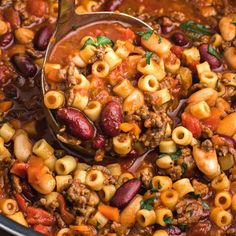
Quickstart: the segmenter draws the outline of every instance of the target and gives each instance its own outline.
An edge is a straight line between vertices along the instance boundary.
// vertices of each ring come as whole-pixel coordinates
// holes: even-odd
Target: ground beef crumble
[[[179,224],[189,224],[198,222],[203,214],[203,208],[202,204],[198,201],[193,199],[182,199],[176,206],[177,216],[177,220]]]

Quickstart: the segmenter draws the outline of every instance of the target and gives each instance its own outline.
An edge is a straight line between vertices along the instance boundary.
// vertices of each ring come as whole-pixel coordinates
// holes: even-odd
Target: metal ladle
[[[149,29],[153,29],[149,25],[139,19],[129,15],[123,13],[105,12],[97,12],[82,14],[79,15],[75,13],[75,9],[74,0],[60,0],[59,3],[59,15],[57,23],[55,32],[53,38],[50,42],[47,49],[46,54],[44,61],[43,68],[48,60],[53,49],[56,44],[67,35],[71,32],[90,24],[96,22],[102,21],[119,22],[127,23],[129,25]],[[61,126],[57,121],[52,113],[52,111],[44,107],[46,117],[49,125],[52,129],[55,135],[60,133]],[[80,145],[76,145],[69,143],[65,145],[67,146],[75,151],[79,154],[83,156],[90,156],[88,157],[94,156],[95,153],[94,150],[89,150]],[[41,80],[41,84],[43,96],[46,92],[45,88],[46,86],[46,78],[43,69],[42,71]]]

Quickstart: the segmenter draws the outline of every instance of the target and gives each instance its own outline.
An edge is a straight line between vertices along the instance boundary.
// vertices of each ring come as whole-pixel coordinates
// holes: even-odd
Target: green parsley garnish
[[[153,56],[153,52],[147,51],[145,54],[146,62],[149,66],[150,65],[152,54]]]
[[[184,161],[181,166],[182,173],[184,174],[186,171],[188,166],[187,165]]]
[[[192,36],[196,37],[197,38],[202,37],[200,36],[206,35],[210,36],[212,35],[212,31],[204,25],[197,23],[191,20],[186,22],[185,22],[180,25],[180,27],[188,32],[190,32]]]
[[[210,209],[210,207],[207,202],[203,201],[202,200],[202,204],[203,208],[208,209]]]
[[[101,224],[98,220],[96,224],[96,229],[99,230],[101,225]]]
[[[108,45],[112,47],[114,44],[112,40],[104,36],[97,36],[96,41],[97,39],[97,42],[93,42],[95,41],[91,38],[88,38],[81,49],[81,50],[85,48],[89,45],[91,45],[97,47],[105,45]]]
[[[201,196],[199,194],[195,194],[195,192],[191,192],[189,193],[188,194],[188,195],[195,199],[197,199]]]
[[[144,200],[143,199],[140,203],[141,209],[143,209],[152,210],[153,208],[153,204],[156,198],[154,197]]]
[[[236,25],[236,21],[232,21],[231,24]]]
[[[179,149],[174,153],[170,154],[171,159],[174,161],[178,160],[178,159],[182,154],[182,153],[181,149]]]
[[[187,229],[187,225],[185,224],[178,224],[178,226],[182,231],[186,231]]]
[[[164,221],[166,225],[170,225],[171,224],[173,219],[171,218],[173,217],[165,216],[164,219]]]
[[[157,188],[154,187],[152,181],[150,184],[150,190],[153,194],[153,192],[157,192],[162,189],[162,186],[159,180],[158,183],[156,184],[158,184]]]
[[[221,57],[213,47],[209,44],[208,47],[208,53],[220,60],[221,58]]]
[[[141,36],[144,40],[148,40],[152,35],[154,32],[155,31],[150,29],[144,32],[136,32],[137,35]]]

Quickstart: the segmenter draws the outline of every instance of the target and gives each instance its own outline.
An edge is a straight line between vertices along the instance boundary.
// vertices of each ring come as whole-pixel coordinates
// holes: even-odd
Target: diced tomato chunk
[[[27,170],[29,166],[27,163],[21,162],[15,162],[12,167],[10,171],[13,174],[17,175],[18,177],[25,178],[27,173]]]
[[[40,208],[30,207],[28,207],[27,210],[27,222],[32,225],[39,224],[46,226],[49,226],[53,224],[55,219],[54,220],[54,216],[48,212]]]
[[[42,17],[46,14],[47,8],[47,4],[45,0],[28,0],[27,3],[26,8],[29,13],[38,17]]]
[[[213,107],[212,109],[211,107],[211,116],[203,120],[202,121],[203,124],[211,129],[213,130],[211,131],[215,131],[216,130],[218,126],[220,121],[221,111],[218,109]]]
[[[202,130],[201,128],[201,124],[199,120],[195,117],[189,113],[185,112],[182,115],[182,123],[184,127],[185,127],[192,132],[192,133],[195,138],[199,138],[201,135]]]
[[[16,194],[15,197],[18,204],[19,209],[23,212],[26,213],[28,205],[27,202],[23,196],[19,194]]]
[[[33,229],[38,232],[42,233],[42,234],[50,236],[48,235],[50,235],[50,231],[49,230],[46,226],[39,224],[38,225],[34,225]]]
[[[182,54],[184,49],[182,47],[174,45],[174,46],[171,47],[171,52],[174,53],[180,60],[182,58]]]

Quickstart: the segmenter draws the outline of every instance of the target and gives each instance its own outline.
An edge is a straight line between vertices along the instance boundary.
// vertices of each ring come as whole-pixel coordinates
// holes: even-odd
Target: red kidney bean
[[[119,132],[119,127],[123,120],[122,108],[120,103],[115,101],[110,101],[112,102],[108,102],[103,109],[101,114],[101,118],[100,125],[103,132],[107,135],[111,137],[114,137],[118,135],[120,131]]]
[[[57,111],[57,116],[58,120],[66,125],[72,135],[82,140],[89,140],[93,139],[95,132],[94,126],[90,123],[90,122],[79,110],[72,108],[62,108]]]
[[[10,81],[11,83],[12,77],[11,73],[12,75],[12,73],[8,66],[4,65],[0,65],[0,85],[3,86],[9,83]]]
[[[117,10],[118,7],[122,5],[120,4],[122,4],[124,0],[107,0],[104,5],[103,9],[106,11],[113,11]]]
[[[101,134],[97,133],[94,139],[93,138],[92,147],[95,149],[100,149],[104,147],[105,145],[105,137]]]
[[[180,46],[184,47],[182,46],[187,46],[189,43],[189,39],[181,32],[176,32],[171,36],[171,40],[177,45]]]
[[[12,56],[11,60],[13,64],[17,71],[19,71],[22,75],[24,77],[33,77],[35,76],[37,72],[37,68],[32,59],[28,56],[24,54],[14,54],[16,55]]]
[[[27,3],[26,8],[29,13],[38,17],[42,17],[46,14],[47,8],[47,4],[45,0],[27,0]]]
[[[50,26],[44,26],[38,30],[35,36],[34,41],[34,48],[40,51],[42,51],[46,50],[46,49],[53,34],[53,28]]]
[[[5,49],[11,46],[14,41],[14,36],[12,32],[8,32],[4,34],[5,35],[0,36],[0,48]]]
[[[134,198],[139,191],[141,187],[141,181],[138,179],[132,179],[126,182],[118,188],[115,194],[112,199],[111,198],[110,205],[111,205],[120,209],[121,209],[127,206],[130,201]]]
[[[173,23],[170,19],[170,18],[166,16],[162,16],[157,19],[159,20],[157,20],[161,27],[161,31],[163,34],[167,34],[171,32],[175,27]]]
[[[11,6],[9,9],[8,7],[5,11],[4,9],[4,19],[9,22],[12,28],[14,29],[20,27],[21,21],[19,14],[20,13],[13,8]]]
[[[140,156],[138,152],[134,149],[132,150],[126,155],[128,159],[129,158],[136,158]]]
[[[206,44],[202,44],[199,48],[199,51],[201,56],[201,60],[203,61],[207,61],[209,64],[211,68],[211,69],[215,69],[220,67],[221,65],[221,63],[219,59],[212,55],[208,52],[208,46],[210,45]]]

